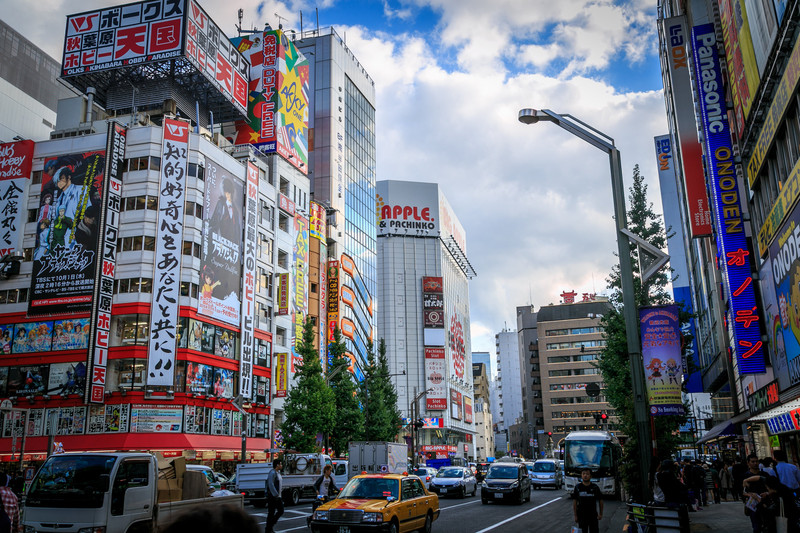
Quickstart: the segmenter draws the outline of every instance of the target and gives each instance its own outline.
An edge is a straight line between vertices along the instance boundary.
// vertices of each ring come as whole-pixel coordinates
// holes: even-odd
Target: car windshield
[[[496,466],[489,469],[487,475],[487,479],[516,479],[518,475],[518,468],[515,466]]]
[[[439,470],[436,476],[438,478],[459,478],[463,477],[463,470],[458,468],[444,468]]]
[[[533,470],[536,472],[555,472],[555,463],[549,462],[538,462],[534,464]]]
[[[427,470],[427,469],[422,468],[414,471],[413,474],[416,475],[420,477],[427,477],[429,474]]]
[[[102,506],[104,495],[109,489],[110,474],[117,458],[112,456],[80,455],[57,455],[50,458],[41,468],[32,483],[27,496],[26,505],[32,507],[83,508],[96,508]]]
[[[489,466],[489,464],[478,464],[477,467],[477,471],[482,472],[484,472],[488,470]]]
[[[375,477],[359,477],[351,479],[340,493],[338,498],[349,499],[384,499],[390,497],[399,498],[399,480],[395,479]]]

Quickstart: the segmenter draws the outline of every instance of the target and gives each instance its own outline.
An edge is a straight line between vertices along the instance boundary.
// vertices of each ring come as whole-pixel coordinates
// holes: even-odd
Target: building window
[[[278,259],[277,263],[279,267],[283,268],[288,270],[289,266],[288,259],[288,253],[284,251],[279,249],[278,252]]]
[[[278,225],[279,229],[285,232],[289,232],[289,217],[283,213],[279,213],[279,221]]]
[[[275,341],[277,344],[282,346],[286,346],[286,329],[281,327],[276,327],[276,336]]]

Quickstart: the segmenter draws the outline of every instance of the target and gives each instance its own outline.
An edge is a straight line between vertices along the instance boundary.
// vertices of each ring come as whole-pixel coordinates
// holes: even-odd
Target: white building
[[[386,343],[391,372],[400,375],[393,378],[398,392],[398,406],[407,418],[416,397],[418,409],[416,418],[424,418],[425,428],[420,431],[419,449],[429,458],[467,457],[474,430],[474,395],[471,371],[469,281],[475,274],[466,256],[466,240],[464,231],[437,184],[399,181],[380,181],[377,186],[378,242],[380,303],[378,314],[378,330]]]
[[[517,332],[505,329],[496,335],[496,346],[498,367],[496,380],[500,402],[498,414],[500,418],[495,419],[498,429],[507,430],[513,425],[523,421],[523,407],[521,373]]]

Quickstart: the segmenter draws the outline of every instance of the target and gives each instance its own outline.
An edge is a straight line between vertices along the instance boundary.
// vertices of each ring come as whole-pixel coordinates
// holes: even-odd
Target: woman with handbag
[[[776,533],[798,533],[798,517],[799,513],[796,505],[793,491],[783,484],[775,477],[770,476],[765,479],[765,483],[769,497],[774,504],[768,507],[773,516],[775,523],[775,529]]]

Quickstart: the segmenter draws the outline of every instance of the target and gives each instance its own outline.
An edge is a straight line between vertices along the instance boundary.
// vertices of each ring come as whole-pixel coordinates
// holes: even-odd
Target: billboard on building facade
[[[327,265],[328,293],[327,303],[328,313],[328,340],[333,342],[335,329],[339,327],[339,300],[340,296],[339,275],[339,261],[328,261]]]
[[[276,275],[278,283],[277,286],[278,292],[276,316],[288,315],[289,311],[289,273],[280,273]]]
[[[464,421],[469,424],[473,423],[473,407],[472,398],[465,395],[463,398],[464,402]]]
[[[41,190],[38,203],[39,207],[29,298],[29,313],[34,314],[73,311],[85,311],[91,308],[98,251],[98,228],[99,216],[103,206],[101,200],[106,181],[104,175],[105,151],[99,150],[45,159]]]
[[[277,152],[303,173],[308,172],[308,106],[310,93],[309,82],[309,62],[281,30],[272,30],[233,39],[234,45],[250,62],[249,102],[246,121],[242,120],[236,123],[236,144],[253,144],[266,153]]]
[[[454,305],[450,316],[448,338],[448,343],[451,365],[451,375],[458,379],[465,379],[466,357],[465,326],[462,319]]]
[[[733,348],[736,353],[739,374],[761,373],[765,371],[764,349],[759,326],[759,314],[753,284],[749,244],[745,231],[742,205],[746,200],[746,193],[743,201],[739,189],[725,101],[724,85],[721,72],[714,27],[711,23],[693,27],[694,55],[697,79],[704,80],[698,87],[701,115],[705,133],[707,165],[714,200],[718,235],[717,244],[723,270],[729,307],[728,321],[733,331]]]
[[[444,328],[444,311],[443,278],[440,276],[436,277],[428,276],[422,277],[423,295],[423,318],[424,328]]]
[[[242,115],[246,115],[248,98],[247,86],[250,67],[249,63],[216,24],[194,0],[188,0],[188,9],[186,15],[185,57],[202,73],[204,77],[230,101]]]
[[[312,201],[309,206],[310,214],[310,236],[317,239],[323,243],[326,243],[326,210],[322,205]]]
[[[254,378],[252,369],[255,358],[255,326],[254,319],[256,311],[255,294],[257,240],[258,188],[259,171],[256,166],[248,162],[247,167],[247,175],[245,213],[244,219],[246,230],[244,235],[242,285],[241,331],[240,372],[239,393],[245,398],[252,398],[254,390]]]
[[[711,215],[705,180],[702,157],[702,149],[698,139],[693,100],[693,90],[690,74],[687,47],[689,37],[684,16],[679,16],[661,20],[663,34],[667,40],[669,73],[672,86],[673,100],[676,105],[675,111],[680,152],[689,221],[690,235],[693,238],[712,235]]]
[[[174,372],[177,342],[176,336],[179,319],[180,280],[185,202],[187,186],[187,177],[189,126],[188,122],[165,118],[163,124],[163,135],[157,223],[160,229],[157,233],[148,344],[148,364],[147,385],[174,386]]]
[[[451,413],[450,411],[451,418],[458,420],[463,420],[463,394],[455,389],[450,389],[450,403]]]
[[[440,232],[438,184],[432,183],[427,183],[396,181],[381,181],[376,184],[377,215],[378,235],[410,235],[414,236],[427,235],[435,236]]]
[[[100,230],[99,249],[100,255],[95,284],[92,311],[92,320],[87,324],[89,345],[86,365],[89,369],[91,378],[85,396],[90,403],[104,403],[106,378],[108,349],[111,330],[112,302],[114,291],[117,247],[119,240],[118,230],[120,222],[119,217],[121,206],[122,179],[127,133],[127,129],[119,123],[109,121],[107,130],[106,149],[107,157],[105,164],[106,186],[103,191],[102,205],[106,208],[100,212],[99,224]]]
[[[297,360],[303,360],[297,350],[297,345],[302,339],[305,320],[308,308],[307,284],[309,268],[308,264],[309,250],[309,220],[296,213],[294,220],[295,241],[293,252],[294,260],[292,292],[291,303],[293,322],[293,357]]]
[[[52,395],[75,394],[79,394],[83,395],[86,389],[87,367],[83,362],[78,362],[74,363],[54,363],[50,365],[47,390],[46,394]]]
[[[26,197],[30,179],[35,143],[29,140],[0,144],[0,258],[14,251],[21,251],[21,232],[26,221],[23,216],[26,212],[22,202]]]
[[[773,100],[767,113],[757,139],[752,149],[752,153],[747,165],[747,176],[751,189],[760,173],[770,147],[778,131],[778,127],[786,111],[794,100],[793,96],[800,79],[800,38],[795,43],[779,84],[775,90]]]
[[[759,270],[759,280],[762,302],[768,339],[767,346],[773,369],[773,374],[777,379],[780,390],[783,391],[800,382],[800,368],[789,374],[788,360],[784,330],[781,320],[781,313],[785,311],[788,316],[788,309],[780,307],[778,300],[778,291],[773,272],[773,264],[777,259],[769,256],[762,264]],[[800,365],[800,359],[795,363]],[[783,300],[785,305],[786,300],[784,296]]]
[[[743,134],[745,121],[749,114],[759,84],[759,72],[755,57],[748,19],[743,0],[719,0],[720,15],[727,65],[728,79],[733,99],[733,107],[736,124],[736,131],[739,138]]]
[[[286,397],[288,393],[289,369],[289,353],[276,353],[274,356],[275,362],[273,378],[275,383],[275,398],[279,398]]]
[[[426,409],[430,411],[435,410],[447,410],[446,366],[445,351],[443,348],[424,347],[425,363],[426,388],[428,391],[426,395]]]
[[[768,0],[744,0],[746,17],[749,24],[751,39],[754,51],[755,58],[759,72],[763,73],[768,61],[768,58],[778,33],[780,24],[773,3]]]
[[[683,415],[684,411],[681,394],[681,386],[683,370],[681,351],[682,346],[679,318],[679,307],[675,305],[661,307],[647,306],[639,308],[639,316],[643,362],[645,370],[647,392],[651,415]]]
[[[198,313],[237,327],[240,321],[241,297],[240,298],[243,224],[242,212],[243,200],[243,184],[222,166],[207,158],[206,163],[203,220],[203,240],[200,279],[200,292],[198,296]]]

